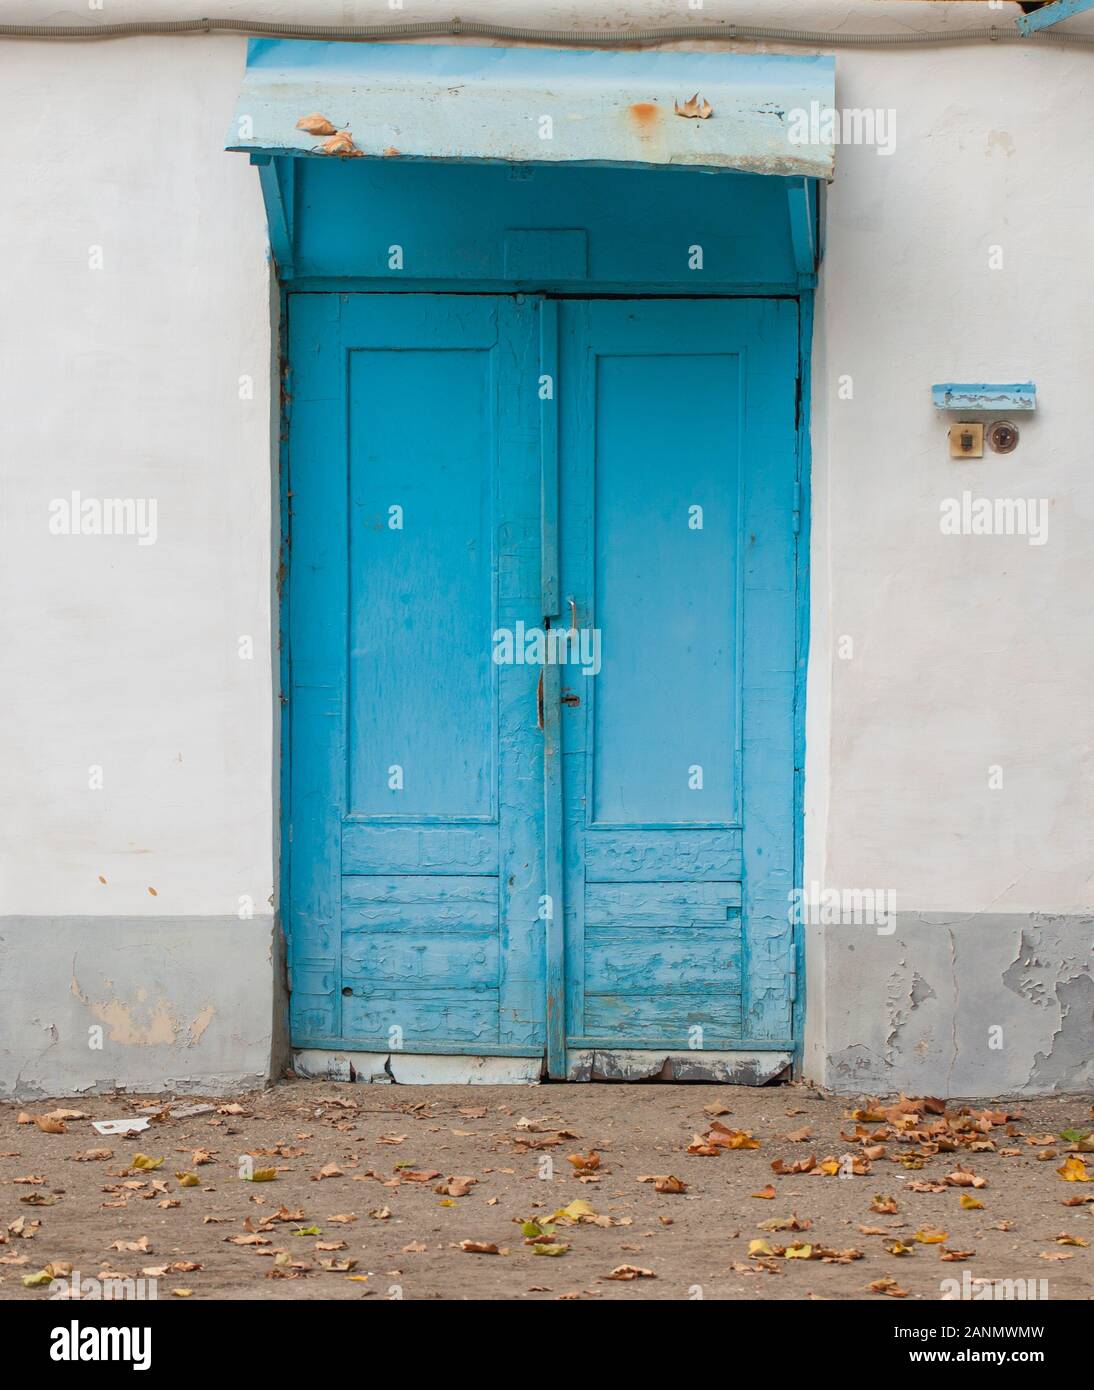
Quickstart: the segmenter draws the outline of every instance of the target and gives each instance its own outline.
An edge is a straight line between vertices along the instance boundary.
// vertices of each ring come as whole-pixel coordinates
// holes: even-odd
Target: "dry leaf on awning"
[[[296,128],[314,136],[331,136],[337,134],[337,128],[325,117],[318,113],[313,113],[299,119],[296,124]]]
[[[329,138],[323,141],[317,148],[322,154],[348,157],[358,157],[362,155],[362,151],[355,145],[351,133],[347,130],[337,132]]]
[[[709,102],[695,93],[682,104],[674,100],[674,112],[679,116],[690,118],[707,119],[712,115],[713,109]]]

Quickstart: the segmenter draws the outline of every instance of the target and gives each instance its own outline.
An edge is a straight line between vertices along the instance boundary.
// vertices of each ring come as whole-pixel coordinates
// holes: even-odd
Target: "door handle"
[[[537,715],[537,726],[540,731],[544,730],[544,674],[542,666],[538,678],[536,695]]]

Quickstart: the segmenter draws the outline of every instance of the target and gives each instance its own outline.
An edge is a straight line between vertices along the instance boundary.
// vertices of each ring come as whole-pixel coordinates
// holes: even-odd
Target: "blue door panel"
[[[538,456],[536,450],[536,302],[501,297],[293,294],[288,323],[293,376],[290,440],[291,495],[289,920],[292,1030],[296,1045],[382,1050],[536,1053],[543,1045],[541,881],[542,798],[535,669],[492,664],[492,634],[498,626],[538,620]]]
[[[492,345],[452,346],[441,350],[355,349],[349,352],[350,728],[348,808],[350,815],[492,819],[496,724],[491,664],[483,661],[483,634],[494,630],[494,610]],[[388,768],[395,763],[402,769],[401,784],[393,790]],[[421,688],[427,671],[441,677]]]
[[[642,354],[626,341],[622,351],[597,353],[594,381],[596,434],[593,565],[597,623],[606,657],[595,683],[590,822],[596,824],[733,823],[736,797],[735,620],[738,458],[724,443],[738,438],[739,359],[735,356],[688,352]],[[688,766],[704,769],[703,787],[689,787]],[[718,488],[707,486],[710,468],[718,469]],[[667,727],[686,733],[686,739],[666,739]],[[628,634],[646,633],[646,640],[630,640]]]
[[[562,714],[566,1009],[568,1046],[720,1049],[791,1042],[793,943],[787,908],[793,883],[795,542],[797,308],[790,300],[566,301],[560,320],[561,597],[564,621],[600,633],[601,671],[594,677],[568,672]]]

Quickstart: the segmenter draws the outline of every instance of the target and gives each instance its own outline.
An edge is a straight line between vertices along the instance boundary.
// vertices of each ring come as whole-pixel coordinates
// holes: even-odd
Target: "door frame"
[[[286,713],[291,689],[291,653],[289,639],[289,578],[292,555],[291,497],[292,481],[289,436],[292,394],[288,336],[288,296],[301,293],[384,294],[524,294],[528,288],[515,282],[478,285],[452,279],[437,284],[406,286],[355,277],[301,280],[277,277],[274,385],[278,402],[275,477],[278,504],[271,510],[276,525],[272,599],[277,609],[277,715],[274,834],[277,893],[275,912],[285,965],[285,1006],[281,1023],[290,1057],[294,1048],[287,1019],[293,955],[287,908],[291,900],[290,855],[285,852],[285,828],[291,818],[291,720]],[[611,291],[547,282],[535,292],[542,295],[541,333],[549,322],[556,328],[551,341],[557,341],[557,301],[565,299],[637,298],[696,299],[793,299],[798,303],[798,344],[796,389],[795,594],[794,765],[793,806],[794,888],[801,889],[804,877],[804,794],[807,678],[810,636],[811,450],[812,351],[815,307],[814,276],[808,275],[795,292],[728,293],[715,289],[686,294],[658,284],[612,287]],[[800,1077],[804,1045],[806,996],[804,928],[793,923],[792,1044],[790,1051],[792,1074]],[[547,979],[547,1047],[565,1051],[565,980]],[[562,883],[562,845],[544,843],[546,893]],[[561,780],[547,777],[548,726],[545,719],[545,796],[562,795]],[[558,667],[545,666],[545,709],[558,709],[558,699],[550,699],[550,672],[558,679]],[[545,924],[547,932],[565,930],[561,912]],[[550,570],[543,558],[544,595],[549,594]],[[700,1069],[679,1073],[682,1079],[703,1079]],[[557,413],[550,410],[551,426],[557,446]],[[548,967],[562,953],[547,951]],[[558,570],[553,569],[557,602]],[[752,1044],[747,1054],[765,1050]],[[723,1079],[724,1071],[705,1078]]]

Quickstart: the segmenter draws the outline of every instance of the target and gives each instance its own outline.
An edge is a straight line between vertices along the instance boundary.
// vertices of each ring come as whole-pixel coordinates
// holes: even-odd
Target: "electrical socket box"
[[[984,427],[983,423],[959,422],[951,425],[948,432],[951,458],[982,458],[984,451]]]

